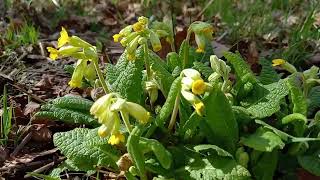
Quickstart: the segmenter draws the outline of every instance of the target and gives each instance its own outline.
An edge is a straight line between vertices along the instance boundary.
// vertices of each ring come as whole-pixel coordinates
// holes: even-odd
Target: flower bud
[[[202,34],[195,34],[195,37],[196,43],[198,47],[196,50],[197,53],[204,53],[205,50],[206,40],[205,36]]]
[[[150,31],[150,41],[154,51],[157,52],[162,48],[160,40],[156,33],[155,33],[152,31]]]
[[[89,65],[87,65],[87,68],[84,75],[86,79],[88,79],[90,81],[94,81],[96,78],[96,71],[94,65],[93,61],[92,63],[91,61]]]
[[[83,80],[84,73],[87,67],[87,61],[82,59],[83,60],[78,60],[78,61],[75,68],[74,73],[73,71],[72,77],[69,83],[68,83],[71,87],[76,88],[80,88],[82,83],[82,78]]]

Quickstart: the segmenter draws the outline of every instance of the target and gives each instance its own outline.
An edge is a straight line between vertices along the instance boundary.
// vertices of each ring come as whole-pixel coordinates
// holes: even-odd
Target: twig
[[[196,19],[200,18],[207,9],[208,7],[209,9],[209,7],[213,2],[215,0],[210,0],[203,9],[197,16],[196,18],[198,18]]]
[[[52,161],[52,162],[45,165],[33,171],[32,173],[40,173],[50,168],[55,165],[60,163],[61,162],[67,158],[63,157],[60,157],[59,159]],[[26,178],[33,176],[30,174],[28,174],[23,177]]]
[[[20,150],[29,142],[32,136],[32,132],[29,132],[24,138],[21,142],[10,155],[10,157],[15,157]]]
[[[38,44],[40,48],[41,55],[42,57],[46,57],[46,54],[44,50],[43,44],[44,43],[40,42]]]
[[[34,95],[30,93],[22,87],[22,85],[18,83],[14,82],[14,80],[8,76],[4,75],[5,74],[0,73],[0,77],[5,79],[6,81],[7,79],[7,82],[20,91],[26,94],[32,98],[33,99],[40,103],[45,103],[45,101],[41,99],[37,96]]]

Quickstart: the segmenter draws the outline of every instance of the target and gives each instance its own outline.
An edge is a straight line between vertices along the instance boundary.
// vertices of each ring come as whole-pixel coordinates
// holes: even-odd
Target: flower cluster
[[[116,93],[112,93],[105,95],[98,99],[92,106],[89,112],[94,115],[98,120],[101,125],[98,131],[99,136],[104,137],[111,135],[108,141],[108,143],[113,145],[118,144],[125,141],[125,137],[120,131],[120,119],[119,112],[122,119],[126,125],[131,126],[127,123],[129,123],[129,115],[133,116],[138,122],[144,124],[148,122],[150,118],[150,113],[146,110],[140,105],[135,103],[129,102],[123,99]],[[126,127],[130,129],[132,127]]]
[[[93,63],[88,63],[93,60],[97,60],[96,47],[83,40],[76,36],[69,36],[65,28],[62,27],[62,31],[60,32],[60,36],[58,40],[58,49],[51,47],[47,47],[48,52],[51,53],[49,57],[53,60],[55,60],[59,57],[64,57],[69,56],[78,59],[70,82],[68,83],[72,87],[81,87],[82,80],[84,77],[90,81],[94,81],[96,79],[96,75],[95,68]]]
[[[196,43],[198,47],[196,50],[196,52],[201,53],[203,53],[205,50],[206,41],[210,40],[214,37],[212,36],[213,32],[213,28],[210,24],[203,22],[198,21],[193,23],[190,26],[189,31],[195,33],[195,37]]]
[[[124,28],[117,34],[113,35],[114,42],[119,42],[120,40],[121,45],[126,48],[127,56],[128,60],[135,60],[135,52],[139,45],[143,45],[148,43],[148,39],[150,42],[152,47],[155,52],[159,51],[162,47],[161,45],[160,38],[165,36],[169,36],[169,33],[164,30],[159,29],[157,30],[148,28],[148,24],[149,22],[148,18],[142,16],[138,18],[138,22],[134,23],[133,25],[129,25]]]
[[[198,96],[210,91],[212,88],[212,86],[201,78],[201,74],[197,71],[193,69],[186,69],[181,72],[181,76],[183,76],[181,83],[182,83],[181,93],[184,98],[191,103],[195,110],[198,115],[202,116],[204,112],[204,105],[203,103]]]

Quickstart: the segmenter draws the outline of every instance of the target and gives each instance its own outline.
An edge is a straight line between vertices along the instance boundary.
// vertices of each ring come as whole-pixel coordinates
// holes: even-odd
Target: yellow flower
[[[197,53],[204,53],[204,47],[198,47],[196,50]]]
[[[148,23],[148,18],[144,17],[145,16],[141,16],[138,18],[138,22],[142,23],[143,25],[147,25]]]
[[[203,94],[206,90],[206,86],[205,82],[201,79],[199,79],[197,80],[192,83],[192,91],[194,94],[199,95]]]
[[[59,51],[56,49],[51,47],[47,47],[48,52],[50,53],[49,57],[51,58],[49,59],[56,60],[57,59],[59,55]]]
[[[145,28],[145,24],[144,24],[140,22],[137,22],[133,24],[133,30],[136,32],[140,32],[144,30]]]
[[[150,117],[150,114],[145,108],[138,104],[130,102],[126,102],[126,111],[130,113],[129,114],[133,116],[137,121],[143,124],[145,124],[149,121]]]
[[[162,47],[161,44],[160,40],[157,34],[152,31],[150,31],[150,41],[154,51],[156,52],[160,50],[161,50]]]
[[[103,138],[107,136],[108,136],[110,129],[108,132],[108,127],[103,124],[103,125],[100,126],[98,130],[98,135]]]
[[[206,42],[206,38],[204,34],[202,33],[197,34],[196,32],[195,37],[196,43],[198,46],[198,48],[196,50],[197,53],[203,53],[205,48]]]
[[[85,60],[78,60],[77,64],[74,71],[72,75],[72,77],[68,84],[70,85],[70,87],[76,88],[80,88],[82,83],[82,78],[83,80],[84,73],[87,67],[87,61]]]
[[[114,34],[113,36],[114,42],[119,42],[119,38],[121,38],[123,36],[119,34]]]
[[[272,60],[272,66],[278,66],[282,65],[286,63],[286,61],[282,59],[276,59]]]
[[[60,33],[60,36],[58,40],[58,45],[59,49],[61,47],[70,41],[70,37],[69,37],[67,32],[65,28],[63,26],[62,29]]]
[[[205,107],[203,103],[204,102],[198,101],[200,102],[194,103],[193,107],[195,108],[197,114],[201,116],[203,116],[204,111]]]
[[[112,145],[115,145],[121,143],[119,142],[123,142],[124,144],[125,140],[125,136],[119,132],[118,132],[114,134],[109,138],[108,143]]]

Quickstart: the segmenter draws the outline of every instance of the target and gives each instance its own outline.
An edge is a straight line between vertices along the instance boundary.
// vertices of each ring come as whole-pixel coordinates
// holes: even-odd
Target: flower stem
[[[183,68],[186,68],[187,64],[188,66],[189,51],[189,43],[191,34],[191,30],[188,30],[186,40],[185,38],[185,43],[183,51]]]
[[[128,115],[124,114],[121,110],[120,113],[124,122],[125,125],[129,133],[133,132],[132,131],[132,127],[129,121]]]
[[[109,90],[104,78],[102,73],[99,67],[98,60],[99,59],[95,59],[91,61],[95,64],[94,65],[95,69],[97,73],[99,80],[105,93],[107,94],[111,91]]]
[[[171,117],[168,128],[168,129],[170,132],[175,124],[177,115],[179,108],[180,99],[180,95],[176,95],[178,96],[176,97],[173,111]]]
[[[150,61],[149,63],[149,61],[148,46],[146,42],[143,46],[144,52],[144,58],[146,69],[147,75],[147,79],[150,80],[151,78]]]

